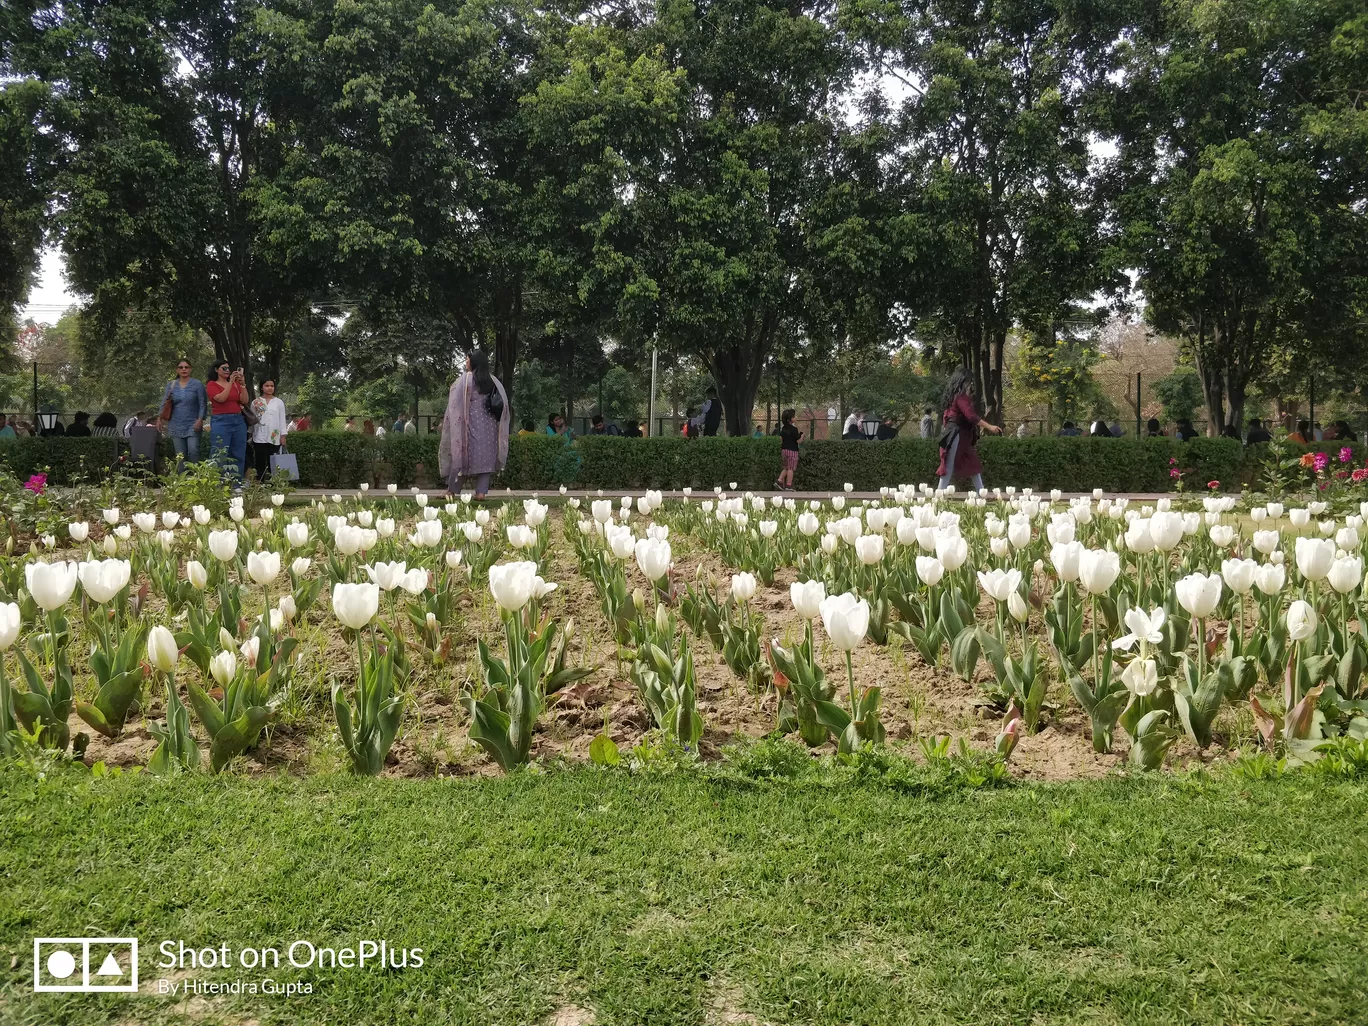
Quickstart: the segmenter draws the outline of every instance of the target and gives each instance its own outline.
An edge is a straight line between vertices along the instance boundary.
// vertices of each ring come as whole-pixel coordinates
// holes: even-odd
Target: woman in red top
[[[972,394],[972,379],[967,368],[959,367],[951,376],[944,394],[943,430],[954,426],[956,430],[949,446],[940,448],[939,489],[947,489],[955,478],[969,478],[975,490],[983,489],[982,465],[975,446],[979,430],[1000,435],[1002,429],[981,418],[976,408]]]
[[[241,368],[231,372],[227,360],[220,360],[215,366],[205,389],[210,403],[210,449],[212,457],[219,460],[230,470],[235,470],[236,480],[241,481],[245,472],[246,458],[247,428],[242,412],[249,400]]]

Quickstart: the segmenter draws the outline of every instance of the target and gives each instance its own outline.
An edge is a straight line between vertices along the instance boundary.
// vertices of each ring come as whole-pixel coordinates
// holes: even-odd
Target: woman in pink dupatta
[[[466,369],[451,386],[443,429],[444,441],[450,456],[447,483],[450,494],[459,492],[463,481],[471,487],[477,499],[485,499],[493,475],[504,468],[508,455],[510,412],[503,384],[490,374],[487,355],[477,350],[468,355]]]

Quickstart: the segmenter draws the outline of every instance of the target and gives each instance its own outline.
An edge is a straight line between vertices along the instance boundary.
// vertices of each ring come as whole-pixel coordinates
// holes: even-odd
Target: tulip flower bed
[[[838,762],[886,745],[956,766],[972,780],[1096,776],[1125,765],[1142,770],[1240,755],[1270,775],[1303,765],[1346,776],[1368,770],[1368,646],[1362,626],[1363,510],[1248,502],[1217,496],[1145,507],[1102,494],[1070,500],[1009,490],[965,497],[903,487],[865,504],[840,493],[809,505],[724,490],[667,503],[658,495],[500,503],[440,502],[418,492],[356,492],[307,505],[286,505],[286,495],[176,511],[149,491],[144,509],[95,509],[38,538],[11,531],[0,579],[0,755],[56,753],[161,774],[346,769],[365,776],[494,773],[559,760],[636,767],[714,759],[735,738],[783,734]]]

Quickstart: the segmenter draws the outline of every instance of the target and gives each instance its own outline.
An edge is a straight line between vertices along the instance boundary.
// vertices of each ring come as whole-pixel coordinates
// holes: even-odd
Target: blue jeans
[[[172,436],[172,441],[176,454],[186,463],[197,463],[199,459],[200,436],[198,432],[190,435],[180,437]]]
[[[246,458],[247,430],[244,418],[239,414],[216,414],[211,418],[210,441],[210,456],[235,474],[236,479],[240,481],[245,474]]]
[[[939,480],[938,487],[942,489],[948,488],[951,484],[954,476],[954,466],[961,436],[957,433],[945,457],[945,473]],[[976,475],[971,478],[972,485],[975,491],[984,489],[981,473]]]

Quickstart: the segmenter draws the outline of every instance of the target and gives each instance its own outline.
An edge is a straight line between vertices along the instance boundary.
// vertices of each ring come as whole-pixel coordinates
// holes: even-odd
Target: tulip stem
[[[856,703],[855,688],[853,678],[853,670],[852,653],[848,649],[845,654],[847,670],[849,695],[851,711],[851,720],[853,725],[856,719]]]
[[[9,733],[12,727],[12,718],[10,692],[5,673],[5,657],[4,652],[0,650],[0,754],[7,757],[10,752],[10,742]]]
[[[1094,691],[1098,687],[1099,677],[1097,634],[1097,615],[1096,594],[1090,594],[1091,611],[1092,651],[1092,658],[1094,677]]]

